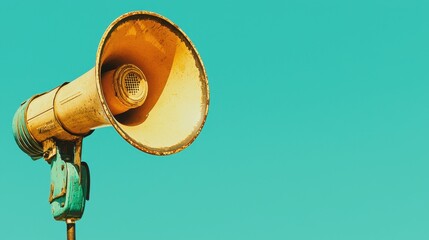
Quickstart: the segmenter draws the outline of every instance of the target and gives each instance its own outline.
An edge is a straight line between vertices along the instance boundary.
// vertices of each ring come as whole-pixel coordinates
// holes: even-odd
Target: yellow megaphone
[[[201,59],[196,49],[184,32],[168,19],[151,12],[139,11],[124,14],[110,24],[102,37],[97,51],[95,67],[73,81],[62,85],[48,92],[34,96],[21,105],[16,114],[13,123],[15,138],[20,148],[35,160],[43,156],[43,142],[51,138],[68,141],[73,141],[90,133],[95,128],[112,125],[125,140],[135,147],[150,154],[163,155],[175,153],[189,146],[202,129],[207,115],[209,102],[209,92],[207,76]]]

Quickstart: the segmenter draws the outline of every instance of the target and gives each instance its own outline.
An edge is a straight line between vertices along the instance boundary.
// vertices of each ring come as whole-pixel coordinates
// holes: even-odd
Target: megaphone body
[[[98,48],[95,67],[73,81],[61,85],[50,91],[32,97],[22,104],[14,116],[13,125],[15,139],[20,148],[35,160],[43,156],[43,142],[49,139],[64,141],[75,141],[90,134],[96,127],[113,126],[122,137],[133,146],[149,154],[162,155],[175,153],[189,146],[199,134],[204,124],[208,112],[209,96],[208,80],[203,64],[195,47],[185,34],[169,20],[155,13],[140,11],[122,15],[111,24],[103,35]]]

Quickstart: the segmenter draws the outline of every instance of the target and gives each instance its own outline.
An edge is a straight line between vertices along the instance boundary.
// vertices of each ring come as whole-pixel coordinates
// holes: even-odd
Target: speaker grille
[[[130,72],[126,75],[125,80],[125,88],[129,95],[138,95],[140,91],[140,83],[141,79],[139,75],[133,72]]]
[[[134,65],[130,64],[125,64],[116,69],[114,73],[113,79],[114,94],[120,102],[115,105],[118,106],[122,105],[123,110],[127,109],[134,108],[141,106],[145,100],[147,95],[147,89],[148,87],[146,79],[143,73],[139,68]],[[119,111],[120,106],[117,110]]]

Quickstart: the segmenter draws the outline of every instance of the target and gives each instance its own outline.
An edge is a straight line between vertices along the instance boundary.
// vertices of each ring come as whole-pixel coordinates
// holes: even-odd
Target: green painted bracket
[[[56,220],[64,221],[68,219],[77,220],[81,218],[83,214],[85,206],[85,201],[89,199],[89,169],[86,163],[81,164],[81,172],[79,175],[79,167],[73,163],[74,154],[70,149],[74,150],[74,145],[66,142],[67,146],[62,145],[61,147],[57,147],[57,154],[51,159],[51,181],[49,201],[51,205],[52,214]]]

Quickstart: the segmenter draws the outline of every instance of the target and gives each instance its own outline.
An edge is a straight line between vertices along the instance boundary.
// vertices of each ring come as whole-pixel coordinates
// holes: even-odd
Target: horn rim
[[[207,73],[203,62],[198,51],[193,43],[183,30],[170,20],[159,14],[148,11],[131,11],[120,16],[116,19],[108,26],[103,35],[98,46],[96,57],[95,71],[97,92],[104,112],[113,127],[120,135],[124,139],[130,144],[141,151],[154,155],[170,155],[181,151],[191,145],[199,135],[206,122],[210,101],[210,92]],[[172,147],[155,150],[137,142],[122,129],[108,107],[101,85],[101,70],[102,66],[101,59],[103,51],[106,41],[114,28],[127,19],[139,15],[156,18],[172,26],[171,30],[182,36],[192,48],[193,53],[201,66],[201,71],[203,75],[202,81],[206,88],[206,97],[207,102],[203,118],[200,126],[195,132],[194,136],[186,143],[179,147],[173,148]]]

